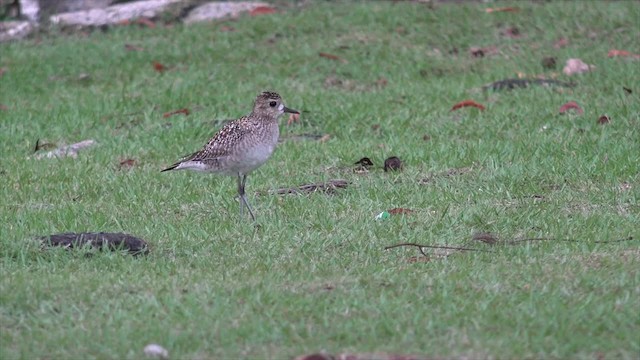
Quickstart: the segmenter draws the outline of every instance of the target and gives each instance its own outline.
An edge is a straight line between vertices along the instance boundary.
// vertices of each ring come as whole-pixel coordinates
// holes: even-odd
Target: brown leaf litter
[[[337,190],[346,188],[350,183],[349,181],[340,179],[334,179],[326,182],[306,184],[295,187],[290,187],[280,188],[274,191],[270,191],[269,193],[274,194],[294,194],[311,193],[320,192],[324,193],[328,195],[332,195],[337,194]],[[259,195],[263,195],[265,193],[258,193]]]
[[[559,113],[562,114],[566,113],[570,110],[575,110],[575,111],[578,115],[582,115],[585,111],[574,101],[569,101],[561,106],[559,109]]]

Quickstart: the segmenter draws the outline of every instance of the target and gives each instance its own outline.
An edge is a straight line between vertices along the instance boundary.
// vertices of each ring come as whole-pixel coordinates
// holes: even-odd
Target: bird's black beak
[[[291,109],[286,107],[284,107],[283,111],[286,113],[300,114],[300,112],[296,110]]]

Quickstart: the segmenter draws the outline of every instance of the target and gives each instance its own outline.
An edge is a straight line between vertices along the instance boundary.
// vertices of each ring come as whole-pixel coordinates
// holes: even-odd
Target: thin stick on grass
[[[552,241],[569,242],[587,242],[582,240],[570,239],[566,239],[548,238],[542,237],[540,238],[532,238],[518,239],[504,242],[507,244],[513,245],[524,242],[545,241]],[[622,239],[610,240],[595,241],[592,243],[602,243],[600,244],[609,243],[613,243],[630,241],[634,240],[633,236],[631,236]]]
[[[438,249],[454,250],[461,251],[471,251],[490,252],[494,251],[487,250],[470,248],[458,247],[444,246],[430,245],[426,245],[414,243],[400,243],[385,247],[384,250],[387,250],[403,246],[412,246],[418,248],[422,255],[428,256],[423,250],[423,248]]]

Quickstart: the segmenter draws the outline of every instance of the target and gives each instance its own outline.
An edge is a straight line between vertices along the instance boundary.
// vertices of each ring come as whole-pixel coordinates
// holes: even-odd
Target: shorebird
[[[203,148],[161,171],[178,170],[188,170],[232,176],[237,176],[237,189],[240,200],[240,212],[241,216],[245,206],[254,222],[256,220],[245,194],[245,187],[248,174],[265,163],[269,159],[276,147],[279,136],[278,118],[285,113],[299,114],[297,110],[290,109],[285,106],[279,94],[272,92],[263,92],[255,98],[252,112],[248,115],[229,122],[213,136]]]

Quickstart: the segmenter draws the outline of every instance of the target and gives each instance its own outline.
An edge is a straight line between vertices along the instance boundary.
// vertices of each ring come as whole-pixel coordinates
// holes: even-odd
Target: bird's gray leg
[[[242,177],[240,173],[238,173],[237,179],[237,183],[238,189],[237,187],[238,194],[240,198],[240,216],[244,215],[243,214],[244,206],[245,201],[244,203],[243,195],[244,191],[242,181]]]
[[[247,176],[246,174],[241,176],[239,173],[238,178],[238,192],[241,199],[241,213],[242,215],[243,205],[248,209],[249,213],[251,216],[253,221],[255,221],[255,217],[251,208],[251,207],[248,202],[245,195],[245,185],[247,180]]]

